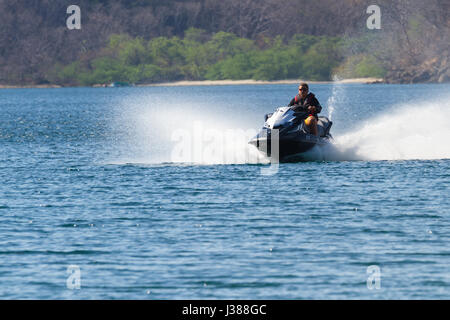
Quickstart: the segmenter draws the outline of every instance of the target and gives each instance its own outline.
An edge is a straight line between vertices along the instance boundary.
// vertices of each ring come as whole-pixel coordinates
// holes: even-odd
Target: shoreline
[[[250,79],[244,80],[212,80],[190,81],[182,81],[161,83],[147,84],[140,84],[135,86],[141,87],[156,86],[164,86],[168,87],[175,86],[209,86],[232,85],[263,85],[286,84],[298,84],[301,82],[305,82],[309,84],[323,84],[338,83],[347,84],[351,83],[358,84],[367,84],[380,83],[385,81],[381,78],[352,78],[350,79],[346,79],[334,81],[333,80],[327,81],[310,81],[301,79],[281,80],[266,81],[262,80],[254,80]]]
[[[36,88],[42,89],[47,88],[61,88],[64,86],[52,84],[40,85],[4,85],[0,84],[0,89],[17,89]]]
[[[301,82],[305,82],[309,84],[328,84],[332,83],[345,84],[367,84],[384,83],[384,79],[380,78],[353,78],[349,79],[345,79],[334,81],[311,81],[299,79],[266,81],[262,80],[254,80],[250,79],[244,80],[218,80],[182,81],[158,83],[154,83],[133,85],[131,86],[140,87],[166,87],[189,86],[214,86],[237,85],[260,85],[293,84],[297,84]],[[0,84],[0,89],[13,89],[36,88],[42,89],[45,88],[64,88],[64,86],[55,84],[35,85],[4,85]],[[89,87],[97,88],[106,86],[105,85],[97,84]],[[80,86],[69,86],[65,88],[74,88]]]

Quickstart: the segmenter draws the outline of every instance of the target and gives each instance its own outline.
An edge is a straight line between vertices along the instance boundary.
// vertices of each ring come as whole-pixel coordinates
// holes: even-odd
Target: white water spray
[[[333,83],[332,94],[327,101],[328,115],[329,120],[332,120],[333,114],[337,107],[339,103],[341,103],[340,99],[344,96],[344,89],[342,84],[337,82],[340,80],[335,74],[333,77]]]
[[[122,155],[113,163],[134,163],[147,164],[170,163],[201,164],[233,164],[256,163],[269,163],[269,159],[263,157],[254,147],[250,146],[248,142],[258,131],[253,128],[246,128],[243,123],[226,116],[218,114],[201,105],[193,106],[186,104],[181,105],[161,103],[157,106],[148,104],[142,101],[135,101],[132,106],[124,109],[118,116],[119,121],[126,125],[126,135],[122,144]],[[129,101],[125,106],[129,105]]]
[[[450,102],[447,100],[425,104],[419,106],[410,104],[397,107],[388,113],[366,122],[357,129],[336,138],[336,146],[340,156],[352,160],[391,160],[430,159],[450,159]]]

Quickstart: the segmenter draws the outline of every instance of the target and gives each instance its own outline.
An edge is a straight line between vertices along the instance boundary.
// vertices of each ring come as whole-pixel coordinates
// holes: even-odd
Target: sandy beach
[[[256,80],[249,79],[245,80],[213,80],[191,81],[183,81],[159,83],[143,84],[134,85],[138,87],[159,86],[164,86],[168,87],[179,86],[210,86],[233,85],[260,85],[283,84],[297,84],[301,82],[306,82],[311,84],[332,83],[351,83],[355,84],[362,83],[367,84],[380,83],[384,81],[382,78],[354,78],[350,79],[345,79],[333,81],[310,81],[301,79],[268,81]],[[0,84],[0,89],[29,88],[62,88],[63,86],[54,84],[36,85],[4,85]],[[91,87],[99,88],[97,87],[106,87],[102,84],[96,84]]]
[[[300,79],[282,80],[270,81],[254,80],[250,79],[244,80],[214,80],[192,81],[182,81],[162,83],[146,84],[136,85],[139,86],[193,86],[234,85],[262,85],[285,84],[297,84],[301,82],[306,82],[311,84],[330,83],[365,83],[370,84],[383,82],[383,78],[354,78],[350,79],[346,79],[334,81],[311,81]]]

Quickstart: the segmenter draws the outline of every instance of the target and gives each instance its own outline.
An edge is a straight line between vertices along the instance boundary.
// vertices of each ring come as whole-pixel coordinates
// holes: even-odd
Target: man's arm
[[[317,114],[321,112],[322,108],[322,107],[317,99],[314,96],[313,102],[312,100],[311,106],[314,106],[315,108],[315,114]]]
[[[322,109],[322,107],[319,103],[317,106],[316,104],[316,114],[320,113]]]

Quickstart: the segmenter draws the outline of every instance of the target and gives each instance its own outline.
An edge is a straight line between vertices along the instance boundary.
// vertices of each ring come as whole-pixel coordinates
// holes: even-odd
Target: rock
[[[443,83],[450,82],[450,72],[448,72],[443,74],[442,74],[439,76],[438,83]]]
[[[435,83],[450,82],[450,69],[448,52],[446,52],[440,57],[434,57],[414,64],[393,66],[386,76],[386,83]]]
[[[427,70],[423,70],[411,78],[411,83],[415,83],[428,82],[431,80],[431,75],[429,71]]]

